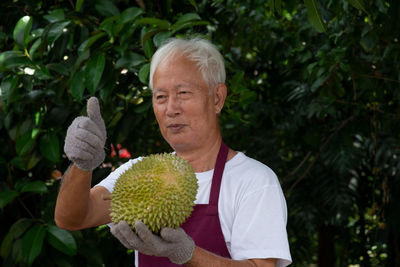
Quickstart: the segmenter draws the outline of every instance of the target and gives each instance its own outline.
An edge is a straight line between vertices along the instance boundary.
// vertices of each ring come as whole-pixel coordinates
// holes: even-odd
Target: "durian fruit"
[[[111,205],[110,214],[113,223],[117,223],[122,220],[126,220],[133,230],[135,220],[141,220],[153,233],[158,234],[163,227],[177,228],[188,218],[193,210],[194,203],[198,188],[197,179],[191,166],[181,157],[171,154],[163,153],[165,154],[153,154],[146,157],[134,164],[117,179],[114,189],[111,195]]]

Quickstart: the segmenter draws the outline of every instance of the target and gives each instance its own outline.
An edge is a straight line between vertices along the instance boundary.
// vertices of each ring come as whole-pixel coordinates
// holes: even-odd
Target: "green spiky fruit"
[[[133,228],[135,221],[140,220],[144,222],[152,232],[159,233],[161,228],[166,227],[177,228],[188,218],[193,210],[194,203],[198,188],[197,179],[191,166],[183,159],[175,155],[166,153],[162,154],[154,154],[144,158],[133,165],[119,177],[115,184],[114,190],[111,196],[111,219],[115,224],[124,219]]]

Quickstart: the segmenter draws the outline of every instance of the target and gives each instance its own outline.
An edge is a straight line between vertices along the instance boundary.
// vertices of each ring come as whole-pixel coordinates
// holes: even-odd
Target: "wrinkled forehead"
[[[195,63],[185,58],[179,57],[181,58],[171,58],[160,63],[157,68],[154,74],[153,81],[153,86],[152,90],[153,94],[160,91],[165,92],[165,91],[174,92],[180,91],[184,89],[186,90],[201,91],[209,91],[209,85],[205,80],[201,72]]]
[[[151,89],[154,90],[156,86],[160,86],[155,84],[155,76],[160,77],[160,73],[165,79],[165,76],[173,78],[176,73],[180,73],[179,80],[191,81],[194,86],[204,87],[211,92],[211,87],[205,74],[201,67],[200,62],[196,58],[192,58],[190,53],[182,53],[181,51],[173,50],[163,56],[163,58],[159,58],[153,67],[151,79]],[[178,71],[174,72],[175,68]]]

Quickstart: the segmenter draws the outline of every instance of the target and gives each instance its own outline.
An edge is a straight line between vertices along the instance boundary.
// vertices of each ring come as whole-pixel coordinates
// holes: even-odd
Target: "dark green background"
[[[400,172],[400,115],[399,111],[400,89],[400,34],[399,1],[364,0],[246,1],[162,1],[94,0],[46,1],[1,0],[0,5],[0,185],[1,241],[0,254],[4,266],[133,266],[133,251],[127,251],[111,236],[107,227],[70,232],[56,228],[53,217],[55,202],[60,180],[54,179],[54,170],[65,171],[69,164],[62,151],[67,127],[76,116],[85,114],[85,102],[92,94],[99,98],[108,133],[105,165],[94,172],[94,184],[127,159],[111,157],[111,145],[120,144],[131,152],[132,157],[171,150],[160,135],[151,108],[151,94],[147,87],[150,58],[157,47],[168,37],[201,34],[217,45],[226,60],[229,94],[221,119],[221,126],[226,143],[271,167],[280,179],[288,204],[288,232],[294,266],[400,266]]]

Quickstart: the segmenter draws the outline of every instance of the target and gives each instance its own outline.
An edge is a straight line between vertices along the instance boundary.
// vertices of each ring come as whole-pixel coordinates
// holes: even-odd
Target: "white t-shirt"
[[[281,267],[289,265],[292,261],[290,253],[286,229],[287,217],[287,211],[286,202],[278,179],[274,172],[268,167],[260,162],[248,157],[240,151],[230,160],[226,163],[222,180],[218,205],[220,223],[225,240],[232,259],[239,260],[255,258],[278,258],[276,266]],[[213,170],[200,173],[196,173],[199,187],[195,204],[208,204],[210,193]],[[112,192],[115,182],[123,172],[140,159],[140,158],[129,161],[118,168],[96,186],[102,186]]]

